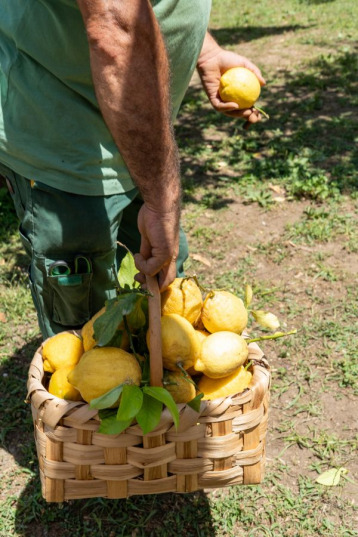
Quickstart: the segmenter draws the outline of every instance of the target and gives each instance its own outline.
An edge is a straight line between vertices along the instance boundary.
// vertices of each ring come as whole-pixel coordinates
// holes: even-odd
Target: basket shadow
[[[206,494],[201,491],[182,495],[171,493],[158,495],[136,496],[121,500],[110,500],[102,498],[97,498],[85,500],[73,500],[60,504],[48,504],[42,499],[40,487],[40,479],[37,474],[28,483],[18,499],[15,518],[15,527],[16,535],[23,537],[80,537],[89,535],[93,537],[101,537],[105,535],[113,537],[126,536],[146,537],[151,536],[175,537],[179,535],[208,537],[216,534],[211,516],[210,501]]]

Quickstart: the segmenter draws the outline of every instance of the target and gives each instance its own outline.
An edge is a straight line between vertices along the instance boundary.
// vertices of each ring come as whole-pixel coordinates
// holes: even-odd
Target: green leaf
[[[120,268],[118,272],[118,279],[119,283],[122,288],[137,288],[141,285],[134,280],[134,276],[138,273],[137,267],[136,269],[133,255],[128,251],[121,263]]]
[[[118,400],[122,392],[123,388],[123,384],[120,384],[112,389],[101,396],[90,401],[90,407],[98,409],[105,409],[110,407],[114,405]]]
[[[117,297],[106,302],[106,310],[100,317],[96,319],[93,326],[94,330],[94,338],[99,346],[105,346],[109,344],[115,337],[119,326],[123,319],[122,309],[118,301],[118,297]]]
[[[341,475],[344,475],[348,473],[348,470],[342,467],[337,469],[333,468],[324,472],[316,478],[316,482],[323,485],[328,486],[336,486],[338,485],[340,481]]]
[[[121,347],[123,335],[124,330],[117,330],[114,336],[106,346],[122,348]]]
[[[125,429],[131,425],[132,420],[123,421],[119,421],[116,419],[116,415],[111,415],[102,419],[99,427],[98,432],[102,434],[119,434],[125,430]]]
[[[98,411],[98,415],[101,420],[105,419],[111,416],[116,416],[117,412],[117,410],[116,408],[112,409],[101,409]]]
[[[152,431],[158,424],[160,420],[162,411],[162,403],[156,399],[144,393],[143,398],[143,402],[142,406],[140,410],[137,414],[136,419],[142,429],[144,435]]]
[[[138,386],[134,385],[124,385],[120,403],[117,415],[117,420],[122,421],[130,420],[134,418],[141,408],[143,401],[143,392]]]
[[[199,393],[197,396],[187,403],[187,405],[191,407],[194,411],[199,412],[200,412],[201,400],[204,396],[204,394],[203,393]]]
[[[147,386],[143,386],[143,392],[166,405],[170,412],[173,418],[176,429],[179,425],[179,414],[177,406],[172,396],[167,389],[161,387]]]
[[[97,342],[98,346],[108,346],[115,337],[121,323],[124,315],[129,315],[134,309],[138,300],[141,300],[142,296],[137,292],[129,292],[120,295],[106,302],[106,310],[94,323],[94,337]]]

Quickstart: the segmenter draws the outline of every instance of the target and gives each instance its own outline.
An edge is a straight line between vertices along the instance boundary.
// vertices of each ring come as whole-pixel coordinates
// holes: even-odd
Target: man
[[[124,243],[135,253],[139,281],[143,282],[146,274],[158,274],[160,287],[165,288],[181,270],[187,254],[186,240],[179,226],[181,196],[178,153],[172,126],[193,72],[197,66],[204,87],[213,106],[220,112],[244,118],[248,124],[257,122],[261,117],[255,109],[240,111],[235,103],[222,103],[218,96],[219,79],[223,72],[234,66],[247,66],[264,82],[259,69],[245,58],[220,48],[207,31],[211,2],[207,0],[48,0],[4,0],[0,8],[0,171],[6,178],[19,217],[22,242],[31,259],[30,284],[42,334],[46,337],[69,327],[81,326],[113,293],[113,273],[117,270],[120,257],[116,241]]]

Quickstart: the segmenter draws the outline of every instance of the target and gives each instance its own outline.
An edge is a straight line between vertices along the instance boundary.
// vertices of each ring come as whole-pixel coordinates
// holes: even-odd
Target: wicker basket
[[[249,344],[249,357],[253,364],[253,378],[250,387],[240,395],[202,402],[199,414],[184,404],[178,405],[180,416],[180,426],[176,431],[170,413],[165,409],[162,414],[160,422],[154,431],[144,436],[140,427],[136,423],[117,435],[98,434],[99,422],[97,412],[86,403],[65,401],[50,394],[43,385],[44,374],[41,346],[36,352],[30,366],[28,385],[28,397],[31,402],[43,497],[47,502],[62,502],[66,500],[100,497],[115,499],[138,495],[174,492],[181,493],[205,489],[214,489],[232,485],[260,483],[263,479],[265,460],[265,440],[267,425],[270,375],[268,365],[259,347],[255,344]],[[159,385],[162,374],[162,365],[152,358],[158,350],[151,348],[151,384]],[[150,310],[150,329],[157,334],[158,324],[158,296],[154,296]],[[158,338],[152,338],[158,347]]]

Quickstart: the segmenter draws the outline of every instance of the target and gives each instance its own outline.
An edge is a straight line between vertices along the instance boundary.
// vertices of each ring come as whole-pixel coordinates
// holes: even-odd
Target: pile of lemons
[[[195,280],[191,278],[177,278],[161,295],[161,322],[163,365],[164,369],[163,384],[172,395],[175,403],[187,403],[199,393],[203,393],[203,399],[210,400],[240,393],[250,385],[252,375],[246,366],[248,359],[248,347],[242,333],[248,323],[248,313],[243,301],[232,293],[221,290],[212,290],[203,294]],[[83,326],[80,336],[71,332],[62,332],[48,339],[43,345],[42,353],[45,371],[51,374],[47,391],[62,399],[90,401],[99,397],[122,383],[141,385],[142,369],[137,357],[130,351],[129,338],[124,330],[120,347],[102,347],[96,346],[93,327],[95,320],[106,312],[104,307]],[[149,331],[146,341],[149,347]]]
[[[177,278],[162,295],[162,315],[161,319],[163,364],[165,369],[172,371],[185,370],[187,374],[181,376],[181,383],[191,384],[187,382],[189,376],[194,378],[197,385],[197,391],[204,394],[203,399],[209,400],[239,393],[249,386],[252,376],[251,372],[244,368],[248,358],[248,346],[242,334],[247,325],[248,319],[247,309],[241,299],[228,291],[218,290],[213,290],[207,293],[203,300],[201,289],[193,279],[183,279]]]

